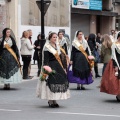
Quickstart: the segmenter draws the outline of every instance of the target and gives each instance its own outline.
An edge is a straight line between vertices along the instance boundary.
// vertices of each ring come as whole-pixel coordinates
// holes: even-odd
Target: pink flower
[[[88,56],[88,59],[92,60],[95,59],[94,56]]]
[[[50,73],[52,72],[52,69],[48,66],[43,66],[44,69]]]

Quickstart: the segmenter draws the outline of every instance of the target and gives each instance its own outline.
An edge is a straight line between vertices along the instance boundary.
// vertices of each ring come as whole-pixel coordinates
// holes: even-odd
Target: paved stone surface
[[[86,91],[76,90],[76,84],[70,84],[71,96],[71,98],[67,100],[63,101],[58,101],[60,108],[49,108],[46,100],[41,100],[37,98],[36,97],[36,87],[38,79],[36,76],[37,74],[37,69],[36,65],[32,65],[32,73],[35,77],[31,80],[23,80],[22,84],[11,85],[12,89],[9,91],[2,90],[2,86],[0,86],[0,120],[67,120],[95,120],[102,120],[100,119],[107,120],[120,120],[120,107],[119,103],[116,102],[115,96],[111,95],[108,95],[104,93],[100,93],[98,88],[95,86],[99,85],[100,79],[95,79],[93,84],[86,86]],[[99,70],[101,74],[101,71],[102,65],[99,65]]]

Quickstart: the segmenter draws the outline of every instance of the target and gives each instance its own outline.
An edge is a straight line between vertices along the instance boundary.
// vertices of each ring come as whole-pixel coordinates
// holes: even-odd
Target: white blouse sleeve
[[[33,49],[34,47],[30,42],[30,40],[28,38],[26,44],[29,50]]]

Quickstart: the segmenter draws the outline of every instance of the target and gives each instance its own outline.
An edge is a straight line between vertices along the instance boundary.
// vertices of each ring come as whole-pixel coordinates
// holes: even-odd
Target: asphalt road
[[[104,93],[100,93],[98,88],[96,87],[99,83],[100,81],[100,77],[99,79],[95,79],[93,84],[86,86],[86,90],[82,91],[80,90],[76,90],[76,84],[70,84],[71,98],[67,100],[62,101],[58,101],[60,108],[49,108],[46,100],[40,100],[40,99],[36,97],[36,93],[37,77],[35,77],[31,80],[25,80],[20,84],[12,85],[12,90],[8,91],[2,89],[3,86],[0,86],[0,120],[102,120],[120,120],[120,103],[117,103],[115,96],[111,95],[108,95]],[[36,76],[36,66],[32,66],[32,74]],[[102,67],[102,66],[100,64],[99,69],[100,72]]]

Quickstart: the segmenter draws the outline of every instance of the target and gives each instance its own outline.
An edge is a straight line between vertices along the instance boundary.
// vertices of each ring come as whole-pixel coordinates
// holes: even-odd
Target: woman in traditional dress
[[[116,95],[116,98],[119,103],[120,101],[120,32],[119,32],[117,37],[117,41],[116,42],[112,44],[112,58],[106,67],[104,72],[103,75],[101,85],[101,90],[99,91],[114,95]]]
[[[63,37],[63,32],[61,31],[59,32],[58,33],[58,40],[60,47],[62,47],[65,51],[68,56],[67,42],[64,36]]]
[[[84,39],[82,31],[77,31],[75,35],[75,37],[72,43],[71,61],[71,63],[73,67],[72,70],[73,68],[73,76],[77,77],[78,79],[78,77],[81,78],[77,81],[69,81],[72,83],[76,82],[77,84],[77,90],[83,90],[86,88],[82,85],[87,84],[91,84],[93,82],[91,72],[91,65],[89,63],[88,55],[91,55],[91,52],[88,45],[86,40]],[[81,88],[80,86],[81,83]]]
[[[19,59],[20,59],[18,50],[15,39],[11,36],[11,30],[9,28],[5,28],[3,31],[3,36],[0,40],[0,84],[4,84],[4,89],[5,89],[9,90],[10,88],[10,84],[15,83],[20,83],[22,79],[21,72],[20,74],[20,70],[19,66],[20,68]]]
[[[49,38],[48,36],[49,41],[47,41],[43,49],[43,61],[42,66],[47,66],[51,67],[51,69],[56,71],[56,73],[54,74],[50,74],[48,78],[45,78],[47,79],[43,81],[39,80],[38,82],[37,91],[37,96],[41,98],[42,99],[47,99],[48,101],[49,107],[59,107],[59,106],[56,101],[57,100],[61,100],[68,99],[70,96],[69,89],[68,91],[69,84],[67,78],[66,71],[65,73],[64,66],[63,67],[62,62],[60,58],[61,52],[60,47],[57,43],[57,34],[52,32],[49,36]],[[42,75],[42,70],[41,73]]]

